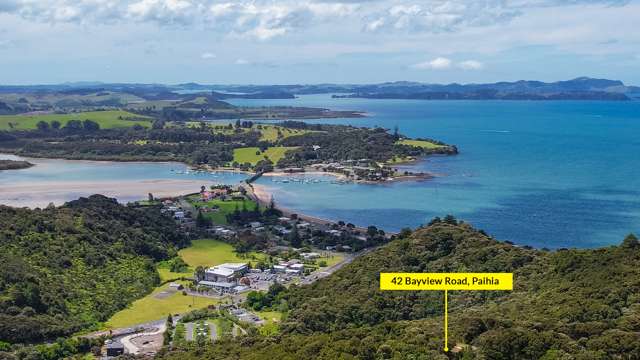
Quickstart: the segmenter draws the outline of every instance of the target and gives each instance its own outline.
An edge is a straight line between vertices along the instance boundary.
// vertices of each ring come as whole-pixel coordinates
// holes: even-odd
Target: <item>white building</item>
[[[320,254],[315,252],[309,252],[307,253],[301,253],[301,255],[305,260],[309,260],[316,259],[320,257]]]
[[[304,264],[299,263],[295,260],[292,260],[288,262],[282,262],[278,265],[273,265],[273,271],[276,273],[285,273],[291,275],[302,275],[304,271]]]
[[[304,264],[292,264],[288,266],[287,274],[288,273],[294,273],[297,275],[301,275],[304,271]]]
[[[234,285],[236,285],[238,279],[244,275],[248,270],[248,265],[245,263],[225,263],[220,265],[209,268],[205,270],[204,280],[208,282],[221,283],[231,283]]]

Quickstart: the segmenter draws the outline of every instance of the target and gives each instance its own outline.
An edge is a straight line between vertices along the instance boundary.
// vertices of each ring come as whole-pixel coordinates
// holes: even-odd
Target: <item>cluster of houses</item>
[[[231,239],[235,237],[236,237],[237,233],[235,230],[222,226],[215,226],[208,229],[207,230],[208,234],[214,235],[220,238],[227,239]]]
[[[345,244],[345,240],[353,239],[364,242],[368,239],[364,234],[352,225],[340,223],[332,224],[327,224],[311,223],[294,217],[280,217],[276,224],[267,224],[257,221],[251,222],[244,227],[226,226],[218,225],[208,228],[207,231],[210,235],[222,239],[230,240],[234,239],[244,232],[248,232],[254,235],[267,236],[272,242],[277,244],[289,237],[295,227],[300,238],[308,240],[311,243],[323,249],[331,251],[341,251],[350,252],[352,248]],[[327,246],[317,241],[318,236],[322,236],[331,238],[330,244],[336,244]]]
[[[274,235],[285,236],[291,233],[293,226],[296,226],[298,230],[304,231],[312,228],[312,224],[308,222],[298,220],[287,217],[280,217],[277,225],[269,226],[258,221],[251,222],[247,224],[245,230],[249,231],[253,234],[259,234],[271,230]],[[235,237],[240,229],[222,226],[213,226],[206,230],[208,233],[227,239]]]
[[[186,211],[181,207],[177,203],[170,199],[164,199],[162,203],[161,213],[170,215],[174,218],[176,222],[181,228],[187,232],[194,229],[196,225],[194,220],[190,211]]]
[[[285,280],[304,275],[305,266],[300,259],[291,259],[286,261],[281,261],[274,265],[270,269],[262,270],[256,268],[250,269],[247,263],[225,263],[205,269],[204,273],[199,277],[197,273],[195,277],[198,279],[198,286],[214,290],[220,294],[234,294],[249,290],[253,280],[262,279],[261,277],[268,276],[272,282],[276,279]],[[317,253],[303,253],[301,258],[311,260],[321,256]]]
[[[208,190],[204,187],[202,187],[199,196],[200,196],[199,200],[204,202],[216,199],[223,200],[221,201],[230,200],[241,200],[245,198],[242,192],[242,188],[239,186],[235,188],[231,186],[227,185],[218,185]]]
[[[299,261],[300,260],[294,259],[286,261],[280,261],[278,265],[273,265],[273,273],[281,273],[289,275],[298,276],[303,275],[304,271],[304,264]]]
[[[231,188],[227,187],[218,187],[210,190],[202,189],[200,193],[200,201],[209,201],[215,199],[225,200],[232,192]]]
[[[187,213],[172,200],[171,199],[167,199],[162,201],[162,206],[161,213],[166,213],[170,214],[177,220],[181,220],[187,218],[190,214]]]
[[[310,165],[313,169],[320,171],[337,173],[345,175],[348,179],[356,181],[391,181],[396,174],[395,170],[386,166],[382,166],[376,162],[368,159],[362,159],[358,160],[348,160],[340,162],[322,163]]]

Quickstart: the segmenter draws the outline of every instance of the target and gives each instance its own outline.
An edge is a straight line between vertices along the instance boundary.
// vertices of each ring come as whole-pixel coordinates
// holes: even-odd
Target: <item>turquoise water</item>
[[[397,124],[402,133],[415,137],[432,137],[458,146],[461,152],[458,156],[430,158],[412,166],[437,174],[435,179],[419,182],[407,182],[379,185],[352,184],[340,185],[331,182],[332,178],[322,177],[319,183],[275,182],[267,176],[258,181],[269,188],[280,205],[324,218],[341,219],[364,226],[374,224],[389,230],[418,226],[435,216],[452,214],[485,230],[497,238],[540,247],[591,247],[618,243],[630,232],[640,232],[640,102],[421,101],[394,100],[336,99],[323,95],[302,97],[295,100],[234,100],[235,104],[318,106],[331,108],[368,111],[369,117],[361,119],[332,119],[315,121],[392,128]],[[0,200],[8,186],[38,184],[39,192],[25,198],[49,196],[54,200],[61,195],[66,200],[87,194],[65,190],[64,184],[85,181],[93,183],[102,181],[116,190],[128,188],[128,182],[151,180],[196,180],[197,184],[235,183],[247,177],[242,174],[223,173],[211,174],[182,174],[187,167],[173,163],[124,163],[47,160],[38,159],[36,168],[12,171],[0,171]],[[42,182],[55,185],[55,192],[42,191]],[[147,193],[141,190],[124,200],[135,200]],[[20,194],[6,197],[20,200]]]
[[[276,183],[265,177],[258,183],[269,186],[280,205],[323,217],[350,221],[360,225],[376,224],[391,230],[418,226],[434,216],[452,214],[485,230],[497,238],[540,247],[591,247],[618,243],[630,232],[640,233],[640,102],[603,102],[465,101],[438,101],[335,99],[323,96],[304,96],[295,100],[235,100],[234,104],[320,106],[336,109],[362,110],[369,113],[369,117],[362,119],[334,119],[317,121],[365,126],[399,127],[401,133],[414,137],[430,137],[457,145],[462,153],[449,157],[432,157],[413,166],[440,175],[434,180],[380,185],[349,184],[340,185],[325,181],[318,183]]]
[[[247,178],[246,174],[227,172],[206,173],[198,172],[187,172],[187,166],[181,163],[161,162],[132,162],[82,161],[51,159],[25,159],[37,165],[28,169],[5,171],[0,171],[0,185],[38,183],[44,182],[53,183],[60,183],[80,181],[103,182],[123,182],[143,180],[199,180],[226,183],[236,183]],[[23,159],[15,156],[0,154],[0,159]]]
[[[99,193],[114,197],[124,203],[144,199],[149,192],[161,196],[184,193],[197,192],[202,185],[223,184],[233,184],[245,179],[248,175],[240,173],[222,172],[208,173],[187,171],[187,166],[179,163],[123,162],[74,161],[57,159],[25,159],[36,165],[28,169],[0,171],[0,203],[14,206],[43,207],[52,202],[59,205],[79,197]],[[14,156],[0,154],[0,158],[18,158]]]

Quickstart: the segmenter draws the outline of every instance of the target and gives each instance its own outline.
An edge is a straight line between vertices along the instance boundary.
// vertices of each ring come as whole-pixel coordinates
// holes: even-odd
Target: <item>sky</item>
[[[373,83],[402,80],[435,83],[471,83],[525,80],[558,81],[584,76],[623,80],[628,85],[640,85],[640,0],[272,0],[0,0],[0,84],[45,84],[84,81],[155,83],[253,84],[340,83]]]

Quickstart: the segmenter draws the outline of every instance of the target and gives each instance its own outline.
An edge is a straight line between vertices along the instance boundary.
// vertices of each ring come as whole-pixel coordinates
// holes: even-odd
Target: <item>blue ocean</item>
[[[283,206],[328,219],[340,219],[364,226],[372,224],[391,230],[419,226],[434,217],[452,214],[502,240],[546,248],[579,247],[593,247],[619,243],[630,232],[640,233],[640,102],[560,101],[448,101],[333,99],[327,95],[313,95],[291,100],[234,100],[235,105],[275,105],[314,106],[367,112],[368,117],[359,119],[325,119],[316,121],[363,126],[399,127],[400,132],[408,136],[433,138],[458,146],[460,154],[456,156],[432,157],[411,166],[438,175],[433,180],[376,185],[354,184],[340,185],[330,181],[275,183],[272,178],[264,177],[258,182],[273,191],[276,202]]]

